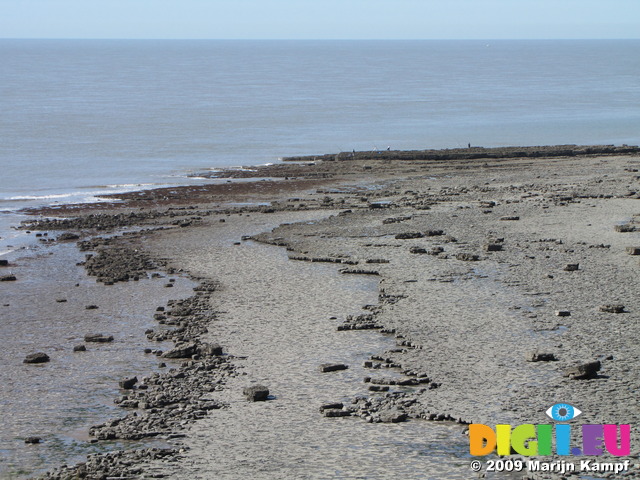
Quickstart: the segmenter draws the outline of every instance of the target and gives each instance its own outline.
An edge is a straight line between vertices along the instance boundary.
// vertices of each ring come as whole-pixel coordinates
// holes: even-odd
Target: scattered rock
[[[106,343],[114,341],[114,337],[110,335],[98,334],[88,334],[84,336],[84,341],[86,342],[101,343]]]
[[[0,281],[16,281],[17,279],[15,275],[3,275],[5,276],[0,276]]]
[[[408,419],[408,415],[404,412],[399,410],[391,410],[389,411],[384,411],[380,413],[380,421],[383,423],[399,423],[404,422]]]
[[[504,216],[499,219],[502,221],[516,221],[520,220],[520,217],[518,216]]]
[[[484,244],[484,250],[488,252],[502,251],[503,249],[503,245],[494,243]]]
[[[336,371],[345,370],[349,368],[348,365],[342,364],[323,364],[319,366],[321,373],[324,373]]]
[[[525,360],[528,362],[542,362],[557,361],[557,359],[553,353],[548,353],[536,351],[532,351],[525,354]]]
[[[625,313],[625,306],[620,304],[607,304],[605,305],[601,305],[598,309],[602,312],[609,313],[613,313],[617,314],[621,313]]]
[[[633,225],[629,224],[624,224],[622,225],[617,225],[613,227],[616,232],[623,233],[635,232],[637,228]]]
[[[575,271],[579,270],[579,264],[568,264],[562,269],[565,271]]]
[[[345,404],[336,402],[337,403],[334,403],[324,404],[320,406],[320,412],[323,412],[324,410],[331,409],[341,409],[345,406],[343,405]]]
[[[177,345],[172,349],[161,355],[165,358],[173,358],[177,359],[184,358],[191,358],[198,350],[198,346],[194,342]]]
[[[31,364],[46,363],[50,361],[50,357],[45,353],[41,352],[37,352],[26,356],[22,363]]]
[[[82,352],[87,350],[85,345],[75,345],[73,349],[74,352]]]
[[[85,306],[86,311],[87,310],[92,310],[100,308],[96,305],[92,305],[94,304]]]
[[[71,233],[64,233],[57,237],[57,241],[67,241],[76,240],[80,238],[81,237],[77,234]]]
[[[468,253],[459,253],[455,256],[457,260],[466,261],[478,261],[480,256],[472,254]]]
[[[413,254],[426,254],[427,252],[428,251],[424,248],[415,246],[410,248],[409,252]]]
[[[67,299],[63,298],[60,298],[56,299],[56,302],[59,303],[66,303],[67,301]]]
[[[571,315],[571,312],[567,310],[559,310],[555,312],[555,315],[561,317],[566,317]]]
[[[600,361],[594,361],[581,364],[575,366],[565,370],[564,375],[565,376],[575,380],[579,380],[588,379],[594,378],[597,374],[601,367]]]
[[[139,381],[135,375],[134,377],[126,378],[120,381],[119,384],[120,388],[123,389],[128,390],[133,389],[134,385]]]
[[[252,402],[265,401],[268,399],[269,394],[269,390],[266,386],[260,385],[256,385],[248,387],[243,389],[243,393],[248,400]]]
[[[400,233],[395,235],[395,239],[412,239],[421,238],[425,237],[425,234],[420,232],[407,232],[405,233]]]
[[[37,444],[41,443],[41,437],[31,436],[30,437],[26,437],[24,441],[25,444]]]

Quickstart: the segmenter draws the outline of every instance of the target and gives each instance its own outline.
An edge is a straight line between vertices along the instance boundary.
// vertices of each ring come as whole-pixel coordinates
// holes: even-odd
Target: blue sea
[[[379,148],[412,149],[487,146],[559,144],[640,144],[640,40],[608,41],[202,41],[119,40],[0,40],[0,163],[2,170],[0,189],[0,211],[15,211],[26,206],[94,200],[101,193],[194,182],[186,174],[219,167],[277,162],[281,156]],[[6,217],[0,220],[1,237],[10,221]],[[0,253],[6,250],[7,237],[0,244]]]

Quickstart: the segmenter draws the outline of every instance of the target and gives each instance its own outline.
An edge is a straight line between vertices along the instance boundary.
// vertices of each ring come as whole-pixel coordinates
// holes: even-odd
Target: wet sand
[[[611,154],[520,158],[487,158],[433,161],[362,158],[297,163],[281,180],[229,190],[219,196],[189,187],[166,192],[122,196],[124,215],[108,228],[141,225],[154,231],[126,238],[126,244],[163,261],[164,268],[219,285],[206,301],[216,318],[196,341],[221,343],[235,372],[209,398],[225,405],[196,421],[186,422],[175,442],[180,454],[162,459],[136,458],[137,474],[115,461],[108,473],[165,475],[171,478],[395,478],[471,478],[464,423],[552,423],[543,412],[554,403],[567,402],[583,411],[578,423],[631,423],[633,460],[637,460],[638,380],[635,371],[638,363],[639,261],[626,247],[640,247],[640,156]],[[590,378],[579,381],[566,376],[567,368],[598,359],[602,368]],[[273,398],[267,402],[247,403],[241,389],[253,383],[268,385]],[[42,226],[90,234],[101,218]],[[319,407],[330,402],[344,403],[345,418],[326,418]],[[350,367],[341,372],[319,373],[321,363],[344,363]],[[60,210],[58,214],[97,214],[93,206]],[[556,360],[531,362],[531,352],[551,354]],[[605,305],[621,305],[624,314],[601,310]],[[254,173],[261,177],[278,177],[263,168]],[[375,386],[389,386],[389,392],[370,392]],[[337,331],[343,326],[369,329]],[[67,470],[54,478],[70,478]],[[639,477],[635,467],[628,478]]]

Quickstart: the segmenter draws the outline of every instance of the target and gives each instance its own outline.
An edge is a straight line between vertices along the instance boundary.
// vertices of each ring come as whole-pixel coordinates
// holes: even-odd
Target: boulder
[[[406,413],[399,410],[389,410],[380,413],[380,421],[383,423],[400,423],[406,421],[408,417]]]
[[[22,363],[31,364],[46,363],[50,361],[50,357],[45,353],[41,352],[37,352],[26,356]]]
[[[86,346],[81,344],[82,345],[78,345],[74,346],[73,351],[76,352],[87,351]]]
[[[16,281],[17,279],[18,278],[14,275],[3,275],[5,276],[0,276],[0,281]]]
[[[597,374],[601,367],[600,361],[594,361],[592,362],[582,363],[570,368],[566,369],[563,375],[575,380],[589,379],[594,378]]]
[[[616,313],[616,314],[625,312],[625,306],[620,304],[605,304],[607,305],[602,305],[598,308],[601,312],[610,313]]]
[[[566,271],[575,271],[579,270],[579,264],[566,264],[563,270]]]
[[[26,445],[27,444],[37,444],[41,443],[41,439],[40,437],[30,436],[31,437],[26,437],[24,441]]]
[[[321,373],[324,373],[336,371],[345,370],[349,368],[348,365],[342,364],[323,364],[319,366]]]
[[[487,253],[488,252],[502,251],[503,247],[501,244],[491,243],[484,245],[484,249]]]
[[[119,384],[120,388],[125,389],[133,389],[134,385],[139,381],[135,375],[134,377],[126,378],[120,381]]]
[[[541,362],[556,361],[557,359],[553,353],[549,353],[536,351],[532,351],[525,354],[525,360],[528,362]]]
[[[108,343],[113,341],[114,337],[110,335],[98,334],[86,334],[84,337],[84,341],[86,342],[101,343]]]
[[[9,264],[8,260],[4,259],[0,259],[0,267],[5,267],[9,265]]]
[[[252,402],[265,401],[267,400],[269,395],[269,391],[268,387],[261,385],[253,385],[255,386],[250,386],[243,389],[243,393],[247,399],[247,400]]]
[[[190,358],[198,352],[198,346],[194,343],[186,343],[184,344],[176,345],[174,348],[166,352],[162,356],[165,358],[177,358],[175,359],[184,358]]]
[[[222,347],[218,344],[203,343],[197,346],[197,353],[203,357],[216,356],[222,355],[223,351]]]

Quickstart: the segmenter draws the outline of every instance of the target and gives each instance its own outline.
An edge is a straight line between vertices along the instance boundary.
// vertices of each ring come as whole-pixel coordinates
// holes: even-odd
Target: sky
[[[607,39],[640,38],[640,0],[0,0],[0,38],[47,38],[260,39]]]

